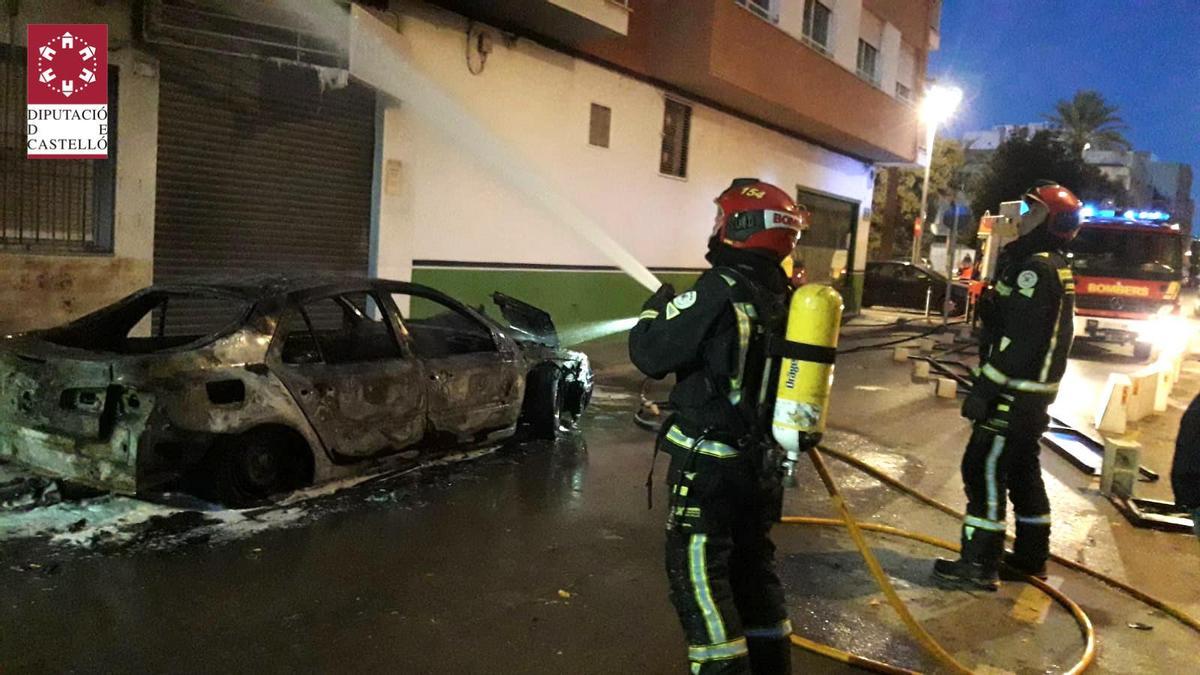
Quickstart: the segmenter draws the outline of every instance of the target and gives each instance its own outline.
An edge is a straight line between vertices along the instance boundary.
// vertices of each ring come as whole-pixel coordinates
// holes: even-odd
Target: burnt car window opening
[[[1131,273],[1148,280],[1173,281],[1182,267],[1182,248],[1177,237],[1154,232],[1131,232],[1122,230],[1084,227],[1070,246],[1070,255],[1073,268],[1082,275],[1102,275],[1127,276]]]
[[[49,341],[69,347],[124,354],[142,354],[175,348],[201,341],[211,341],[235,329],[248,315],[250,303],[241,298],[212,291],[170,290],[156,289],[137,294],[113,306],[100,310],[66,326],[48,331],[45,336]]]
[[[393,294],[392,297],[397,306],[404,307],[407,303],[410,308],[410,317],[404,321],[418,355],[427,358],[437,358],[465,354],[494,352],[498,351],[493,335],[486,325],[468,314],[434,299],[406,294]]]
[[[309,302],[298,310],[288,310],[281,319],[280,328],[285,334],[281,357],[284,363],[295,364],[319,363],[340,364],[403,358],[403,354],[380,305],[372,294],[352,293],[323,298]]]

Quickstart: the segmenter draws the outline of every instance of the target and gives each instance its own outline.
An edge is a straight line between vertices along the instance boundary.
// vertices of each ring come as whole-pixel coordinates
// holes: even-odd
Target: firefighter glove
[[[961,411],[963,417],[976,422],[982,421],[986,419],[990,411],[991,403],[991,399],[979,394],[972,392],[966,399],[963,404]]]
[[[975,375],[972,390],[964,402],[961,412],[962,416],[973,421],[983,421],[988,417],[993,401],[1001,394],[1001,387],[993,381],[982,375]]]
[[[664,283],[660,287],[643,305],[643,310],[650,310],[663,311],[668,303],[675,297],[676,293],[674,287],[668,283]]]

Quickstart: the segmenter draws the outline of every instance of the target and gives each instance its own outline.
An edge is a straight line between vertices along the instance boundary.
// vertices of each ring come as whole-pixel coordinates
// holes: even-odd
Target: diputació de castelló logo
[[[28,24],[27,32],[27,157],[42,159],[103,159],[108,157],[108,26],[104,24]]]

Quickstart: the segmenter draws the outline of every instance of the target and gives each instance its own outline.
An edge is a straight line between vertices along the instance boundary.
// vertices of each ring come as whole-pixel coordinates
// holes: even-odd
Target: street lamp
[[[921,234],[926,226],[928,212],[927,205],[931,166],[933,160],[935,139],[938,125],[944,122],[952,116],[962,100],[963,92],[958,87],[935,84],[928,87],[919,108],[919,115],[926,128],[926,145],[929,155],[925,169],[921,201],[920,216],[921,232],[914,232],[912,259],[914,265],[920,262],[921,243]]]

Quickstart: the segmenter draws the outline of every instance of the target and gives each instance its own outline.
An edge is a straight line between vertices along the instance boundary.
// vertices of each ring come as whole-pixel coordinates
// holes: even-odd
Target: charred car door
[[[428,418],[432,429],[464,440],[475,435],[515,425],[520,414],[522,387],[520,358],[513,343],[487,322],[449,298],[409,287],[400,290],[392,289],[391,298],[402,316],[401,324],[416,355],[424,366],[428,396]]]
[[[290,304],[280,319],[269,357],[270,365],[291,392],[335,461],[350,462],[399,451],[420,441],[424,432],[427,400],[421,365],[397,337],[400,328],[391,312],[383,311],[384,306],[372,292],[358,291],[303,297]]]

